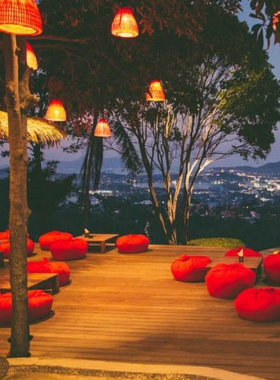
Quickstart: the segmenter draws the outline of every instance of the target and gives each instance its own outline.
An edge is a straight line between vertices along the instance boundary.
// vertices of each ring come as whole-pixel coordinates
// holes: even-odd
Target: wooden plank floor
[[[184,253],[205,254],[215,257],[224,253],[225,249],[189,247],[152,246],[147,253],[129,255],[119,254],[113,249],[105,254],[89,253],[86,259],[70,262],[72,283],[55,295],[53,308],[54,314],[51,318],[31,326],[31,333],[34,337],[31,346],[32,355],[36,357],[69,358],[131,362],[138,363],[209,366],[263,377],[267,379],[280,380],[280,323],[265,324],[248,322],[237,318],[232,301],[211,298],[208,294],[204,283],[194,284],[181,283],[173,280],[170,271],[170,264],[174,258]],[[0,327],[0,354],[6,355],[9,348],[7,341],[10,334],[9,328]],[[36,246],[37,255],[32,260],[50,256],[49,252],[43,252]]]

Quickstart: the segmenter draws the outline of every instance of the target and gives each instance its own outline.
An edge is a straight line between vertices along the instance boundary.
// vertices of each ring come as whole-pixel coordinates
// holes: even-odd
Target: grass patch
[[[241,240],[233,238],[202,238],[200,239],[196,239],[188,241],[187,245],[196,246],[219,247],[232,248],[237,248],[240,246],[245,246],[245,245]]]

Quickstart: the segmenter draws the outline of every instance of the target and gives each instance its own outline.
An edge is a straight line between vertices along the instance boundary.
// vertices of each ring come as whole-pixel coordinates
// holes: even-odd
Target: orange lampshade
[[[0,0],[0,31],[10,34],[23,35],[38,35],[42,33],[42,21],[40,13],[35,0]]]
[[[146,100],[154,102],[165,101],[165,95],[161,82],[158,80],[152,80],[149,86],[149,90],[146,94]]]
[[[117,12],[115,16],[111,25],[111,31],[112,35],[119,37],[128,38],[133,38],[138,36],[139,35],[139,31],[137,23],[135,18],[130,8],[120,8]]]
[[[277,26],[278,21],[279,23],[280,11],[279,11],[275,13],[273,17],[273,20],[272,25],[274,30],[276,30]]]
[[[97,137],[111,137],[111,131],[108,123],[107,120],[103,119],[100,119],[98,122],[94,131],[94,136]]]
[[[38,64],[36,56],[31,45],[27,42],[26,43],[26,62],[28,67],[36,71],[38,68]]]
[[[45,116],[45,119],[51,121],[66,121],[66,112],[63,105],[61,101],[57,99],[53,99],[50,103]]]

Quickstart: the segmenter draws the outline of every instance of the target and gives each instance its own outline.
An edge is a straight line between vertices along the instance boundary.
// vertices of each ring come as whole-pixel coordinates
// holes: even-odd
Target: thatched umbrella
[[[61,129],[51,122],[41,118],[29,117],[27,123],[27,140],[36,144],[47,144],[51,145],[62,139],[66,137],[66,133]],[[8,127],[8,117],[6,112],[0,111],[0,139],[8,140],[9,136]]]

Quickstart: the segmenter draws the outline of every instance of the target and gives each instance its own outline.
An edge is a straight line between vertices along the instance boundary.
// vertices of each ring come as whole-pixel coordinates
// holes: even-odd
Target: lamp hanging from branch
[[[57,99],[55,99],[51,101],[47,110],[45,117],[46,120],[53,121],[61,122],[66,121],[66,112],[64,107],[61,101]]]
[[[165,95],[161,82],[158,80],[152,80],[149,86],[149,90],[146,94],[146,101],[156,102],[165,101]]]
[[[280,13],[280,11],[279,11],[275,13],[273,17],[273,19],[272,26],[274,31],[278,30],[277,29],[277,25],[279,21]]]
[[[0,31],[6,33],[10,34],[23,35],[38,35],[42,33],[42,21],[40,13],[35,0],[1,0],[0,13]]]
[[[139,31],[137,22],[130,8],[120,8],[117,12],[115,16],[111,25],[111,31],[112,35],[119,37],[126,38],[134,38],[138,36],[139,35]]]
[[[106,138],[111,137],[111,131],[108,123],[107,120],[103,119],[100,119],[98,122],[94,131],[94,136],[97,137],[104,137]]]
[[[38,64],[36,56],[32,47],[27,41],[26,44],[26,62],[28,67],[36,71],[38,68]]]

